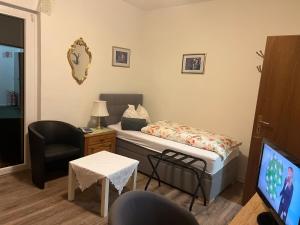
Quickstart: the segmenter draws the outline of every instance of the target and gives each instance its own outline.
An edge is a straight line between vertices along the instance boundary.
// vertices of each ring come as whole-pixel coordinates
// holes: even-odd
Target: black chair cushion
[[[45,161],[47,162],[51,162],[63,159],[74,157],[74,155],[76,155],[80,156],[81,151],[80,148],[75,147],[71,145],[63,144],[51,144],[45,146]]]

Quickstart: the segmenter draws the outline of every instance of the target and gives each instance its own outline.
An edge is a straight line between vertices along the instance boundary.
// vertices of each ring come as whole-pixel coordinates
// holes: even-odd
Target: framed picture
[[[202,53],[198,54],[185,54],[183,55],[182,64],[182,73],[193,74],[204,74],[205,68],[205,62],[206,54]]]
[[[112,49],[112,64],[113,66],[124,67],[130,67],[130,49],[122,48],[113,46]]]

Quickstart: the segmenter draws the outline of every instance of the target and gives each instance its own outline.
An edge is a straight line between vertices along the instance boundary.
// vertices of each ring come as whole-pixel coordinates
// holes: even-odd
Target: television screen
[[[287,225],[300,225],[300,172],[299,167],[278,151],[265,142],[262,149],[262,153],[259,171],[258,183],[257,184],[258,192],[262,198],[273,211],[273,213],[276,213],[281,222]]]

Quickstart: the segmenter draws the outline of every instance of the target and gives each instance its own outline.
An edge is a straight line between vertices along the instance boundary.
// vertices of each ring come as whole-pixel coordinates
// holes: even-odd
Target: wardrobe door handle
[[[263,116],[262,115],[258,115],[257,120],[257,124],[258,122],[257,126],[259,126],[270,127],[271,125],[271,123],[269,122],[267,122],[263,120]]]
[[[265,121],[264,121],[261,120],[257,122],[264,126],[270,126],[270,123]]]

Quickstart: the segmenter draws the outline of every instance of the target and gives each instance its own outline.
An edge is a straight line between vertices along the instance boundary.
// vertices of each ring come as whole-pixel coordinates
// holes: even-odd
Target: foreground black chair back
[[[109,214],[109,225],[199,225],[198,223],[192,214],[186,210],[178,206],[169,200],[163,197],[153,193],[144,191],[135,191],[133,192],[128,192],[120,196],[114,203]]]
[[[75,127],[67,123],[59,121],[38,121],[30,124],[28,128],[29,132],[29,140],[31,161],[32,175],[32,180],[34,184],[40,188],[44,188],[44,184],[47,179],[47,172],[54,168],[57,169],[63,169],[67,171],[69,161],[83,156],[83,143],[84,141],[82,132]]]

